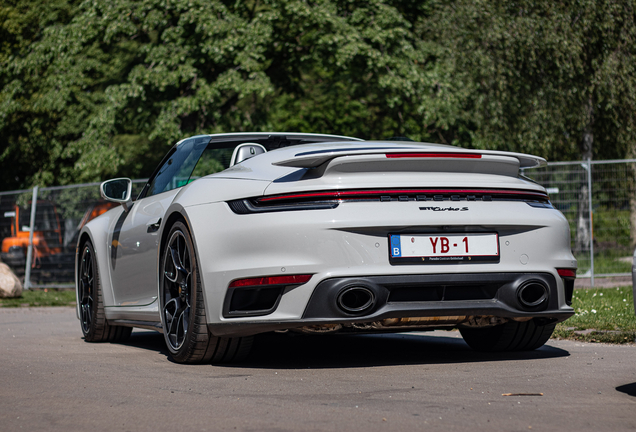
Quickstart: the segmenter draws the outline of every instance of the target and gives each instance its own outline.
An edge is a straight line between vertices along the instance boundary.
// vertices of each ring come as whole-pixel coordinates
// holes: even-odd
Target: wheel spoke
[[[175,248],[169,247],[168,250],[174,269],[173,273],[167,270],[163,271],[167,279],[171,282],[182,285],[189,272],[183,267],[181,258],[179,257],[178,246]]]
[[[87,277],[92,278],[93,271],[92,266],[92,260],[90,254],[90,252],[88,252],[87,257]]]
[[[186,315],[186,307],[182,306],[179,310],[178,309],[173,317],[172,324],[170,330],[170,335],[175,344],[180,346],[182,343],[184,338],[187,331],[187,324],[185,323]]]
[[[186,307],[182,307],[178,312],[176,322],[177,320],[176,337],[178,342],[180,341],[182,342],[185,337],[186,331],[186,327],[184,323]],[[179,329],[181,329],[181,332],[179,332]]]
[[[174,312],[179,309],[178,308],[177,304],[178,298],[174,298],[167,302],[165,307],[164,308],[164,314],[167,319],[169,325],[172,325],[172,323],[174,316]]]
[[[90,308],[86,305],[82,305],[82,309],[81,307],[82,312],[83,322],[88,326],[90,326],[92,319]]]
[[[176,330],[174,329],[176,322],[174,316],[170,315],[170,322],[167,334],[170,341],[173,346],[178,346],[176,335]]]
[[[179,235],[176,239],[176,247],[177,255],[179,262],[178,268],[179,267],[183,267],[183,265],[180,254],[179,253],[181,249],[180,244],[181,236]]]
[[[177,276],[175,282],[179,284],[183,284],[184,275],[187,275],[188,272],[183,266],[181,258],[179,255],[178,246],[176,250],[171,250],[172,254],[173,262],[174,263]],[[178,264],[177,262],[178,259]]]
[[[179,305],[179,298],[177,297],[169,301],[164,309],[164,314],[166,322],[168,326],[167,334],[171,342],[175,347],[180,345],[182,341],[179,333],[179,329],[184,311],[187,308],[183,305]]]
[[[169,245],[166,253],[166,257],[164,260],[164,275],[170,282],[175,283],[177,282],[178,274],[176,262],[175,263],[174,250]],[[172,264],[172,269],[168,271],[168,265],[170,261]],[[170,258],[168,260],[168,254]]]

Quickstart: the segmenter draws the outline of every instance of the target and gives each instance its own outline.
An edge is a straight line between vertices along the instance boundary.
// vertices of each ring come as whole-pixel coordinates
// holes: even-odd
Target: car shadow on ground
[[[627,384],[617,387],[616,388],[617,391],[621,392],[633,397],[636,397],[636,381],[635,383]]]
[[[532,360],[565,357],[570,355],[568,351],[550,346],[550,342],[538,350],[522,352],[483,353],[472,350],[455,332],[449,332],[449,337],[437,335],[433,336],[421,333],[369,335],[303,335],[270,333],[258,335],[255,339],[250,355],[243,362],[215,365],[220,366],[244,368],[287,369],[328,368],[346,368],[422,364],[434,364]],[[166,347],[163,335],[154,331],[135,330],[124,345],[156,352],[167,357],[169,361],[173,361]]]
[[[472,350],[460,337],[431,336],[423,334],[346,335],[312,336],[297,336],[285,334],[264,334],[256,339],[250,356],[243,362],[232,366],[237,367],[286,369],[309,368],[345,368],[421,364],[486,362],[508,360],[534,360],[569,356],[569,351],[547,345],[535,351],[504,353],[483,353]]]
[[[169,352],[166,346],[163,334],[159,332],[155,331],[139,329],[134,329],[130,337],[127,341],[122,343],[122,345],[138,348],[149,351],[153,351],[169,357]]]

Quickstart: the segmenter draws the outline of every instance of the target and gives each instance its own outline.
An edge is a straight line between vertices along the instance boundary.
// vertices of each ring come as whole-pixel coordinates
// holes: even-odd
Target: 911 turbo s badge
[[[470,209],[467,207],[458,208],[450,207],[445,208],[437,207],[419,207],[420,210],[441,211],[450,211],[454,212],[459,211],[467,211]]]

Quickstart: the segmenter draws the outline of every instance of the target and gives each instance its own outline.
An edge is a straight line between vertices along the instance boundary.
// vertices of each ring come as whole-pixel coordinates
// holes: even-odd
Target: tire
[[[556,323],[541,325],[537,324],[534,320],[523,322],[518,322],[512,321],[505,324],[492,327],[482,328],[460,328],[460,332],[466,343],[472,348],[479,351],[490,352],[515,351],[527,351],[534,350],[542,346],[548,341],[554,330]]]
[[[232,338],[216,337],[211,335],[208,330],[204,301],[196,256],[189,232],[183,222],[176,222],[170,229],[161,257],[160,282],[161,316],[165,341],[171,356],[177,363],[223,363],[243,360],[248,355],[253,341],[253,337]]]
[[[78,283],[78,299],[80,315],[80,322],[85,341],[90,342],[122,342],[128,339],[132,331],[131,327],[109,325],[105,317],[101,282],[99,276],[99,272],[93,247],[90,241],[86,241],[81,248],[81,256],[79,264]]]

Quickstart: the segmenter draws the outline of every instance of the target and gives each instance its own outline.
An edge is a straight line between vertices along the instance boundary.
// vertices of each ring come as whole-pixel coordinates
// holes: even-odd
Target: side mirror
[[[232,166],[259,154],[265,153],[266,151],[265,147],[260,144],[254,143],[244,143],[239,145],[234,149],[229,166]]]
[[[132,192],[132,181],[128,178],[118,178],[105,181],[100,186],[100,194],[105,200],[121,204],[127,212],[132,206],[132,200],[131,196]]]

